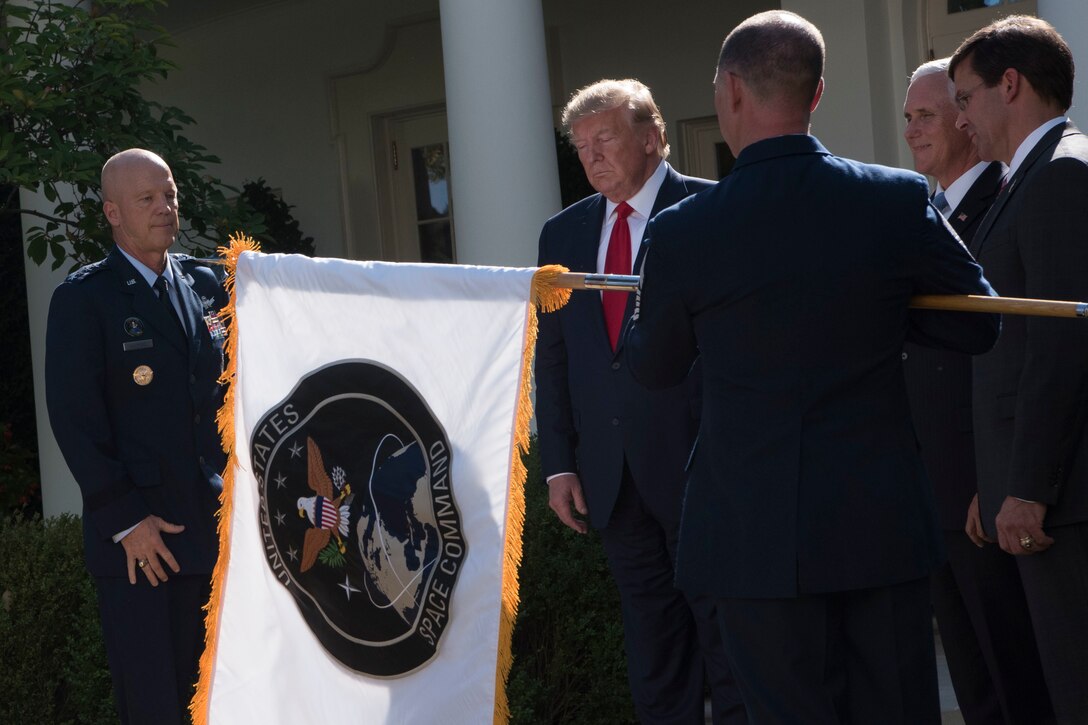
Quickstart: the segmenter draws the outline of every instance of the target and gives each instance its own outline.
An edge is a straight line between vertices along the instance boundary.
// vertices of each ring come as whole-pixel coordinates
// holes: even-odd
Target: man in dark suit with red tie
[[[1059,723],[1088,723],[1088,480],[1088,326],[1056,318],[1006,316],[999,341],[992,351],[973,360],[973,399],[979,502],[968,519],[968,530],[980,545],[991,539],[1016,556],[1049,693]],[[1088,139],[1065,116],[1073,101],[1074,63],[1069,47],[1053,27],[1036,17],[1012,16],[992,23],[966,39],[951,58],[950,71],[960,112],[956,123],[974,139],[981,158],[1008,164],[1007,182],[969,245],[993,285],[1003,296],[1088,300]]]
[[[704,661],[711,689],[715,723],[746,721],[713,620],[713,609],[706,600],[688,600],[672,583],[687,458],[698,429],[698,375],[663,391],[647,391],[634,381],[623,362],[622,329],[632,312],[629,292],[577,293],[561,311],[541,316],[536,359],[537,415],[544,473],[548,481],[550,506],[565,525],[584,534],[588,523],[598,530],[621,598],[629,679],[637,713],[643,723],[703,723]],[[665,161],[669,151],[663,119],[647,87],[635,80],[604,80],[577,91],[562,116],[590,183],[598,191],[547,221],[540,236],[539,264],[562,264],[573,271],[630,274],[638,258],[642,234],[649,217],[712,183],[678,174]]]
[[[1020,579],[1014,558],[996,547],[977,547],[965,534],[963,523],[977,491],[971,415],[972,358],[960,353],[907,343],[902,356],[911,409],[923,461],[933,487],[948,560],[931,575],[931,596],[957,701],[967,725],[1045,721],[1051,710]],[[905,138],[913,154],[915,169],[937,179],[933,203],[965,243],[969,243],[999,190],[1006,169],[1000,161],[982,162],[969,136],[955,126],[957,111],[946,58],[925,63],[913,73],[904,104]]]

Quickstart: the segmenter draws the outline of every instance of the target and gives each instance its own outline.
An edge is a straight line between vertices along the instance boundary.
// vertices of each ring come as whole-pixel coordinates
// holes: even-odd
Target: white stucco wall
[[[319,255],[343,256],[339,164],[330,115],[329,78],[343,71],[373,65],[384,52],[392,21],[436,10],[436,3],[426,0],[400,0],[396,3],[361,3],[350,0],[323,0],[319,3],[274,3],[172,31],[175,46],[165,54],[180,66],[166,82],[147,87],[148,96],[186,110],[199,122],[189,135],[223,160],[210,171],[235,186],[261,175],[283,194],[304,233],[315,238]]]
[[[1074,84],[1073,106],[1068,115],[1081,130],[1088,131],[1088,4],[1083,0],[1038,0],[1038,15],[1047,20],[1060,32],[1072,50],[1077,71]]]

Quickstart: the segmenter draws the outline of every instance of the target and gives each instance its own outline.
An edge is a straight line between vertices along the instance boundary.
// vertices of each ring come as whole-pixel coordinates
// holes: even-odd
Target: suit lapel
[[[199,295],[193,288],[193,278],[187,274],[179,263],[174,258],[168,258],[168,263],[172,266],[175,282],[176,291],[182,311],[182,317],[184,321],[188,338],[189,363],[192,370],[199,354],[202,341],[201,329],[205,324],[203,318],[203,305]]]
[[[107,263],[118,275],[122,291],[132,296],[132,308],[138,318],[142,319],[160,336],[168,341],[183,353],[187,352],[188,345],[181,331],[165,309],[161,305],[154,292],[143,277],[116,247],[108,256]]]
[[[596,194],[586,206],[580,220],[577,233],[571,241],[570,259],[573,265],[571,271],[597,273],[597,260],[606,203],[602,195]],[[612,351],[608,336],[599,292],[589,291],[574,295],[570,304],[586,305],[585,317],[591,321],[592,335],[611,355]]]
[[[651,211],[651,219],[663,210],[684,199],[686,195],[686,186],[682,177],[665,162],[666,164],[666,175],[659,190]],[[633,313],[635,300],[635,294],[628,294],[627,304],[625,308],[623,323],[615,352],[617,355],[622,348],[626,337],[623,333]],[[640,269],[646,252],[645,232],[633,264],[632,273]],[[646,224],[648,229],[649,219]]]
[[[1030,174],[1033,167],[1043,154],[1049,152],[1060,140],[1066,131],[1072,127],[1070,123],[1060,124],[1046,133],[1031,151],[1004,189],[998,194],[997,198],[982,222],[972,241],[969,251],[977,259],[989,233],[1010,198],[1018,189],[1024,178]]]
[[[954,230],[963,238],[965,234],[985,213],[992,204],[999,191],[998,181],[1003,172],[1004,167],[1001,163],[996,161],[990,163],[973,183],[960,203],[952,213],[949,221]]]

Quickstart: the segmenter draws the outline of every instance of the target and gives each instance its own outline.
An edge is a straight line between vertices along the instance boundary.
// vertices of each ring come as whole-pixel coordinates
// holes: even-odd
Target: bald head
[[[161,157],[150,151],[138,148],[130,148],[114,155],[108,159],[102,168],[100,176],[103,201],[115,201],[119,190],[120,179],[132,173],[135,168],[145,165],[165,170],[169,174],[170,168]]]
[[[760,101],[767,103],[778,103],[810,110],[823,72],[825,49],[821,33],[814,25],[802,17],[789,11],[774,10],[756,14],[739,24],[724,40],[719,57],[718,73],[731,72],[740,77]]]
[[[142,149],[128,149],[113,156],[103,165],[101,176],[103,211],[112,228],[114,241],[120,248],[154,271],[161,273],[165,265],[167,252],[175,240],[179,227],[177,189],[169,167],[164,160],[155,153]]]

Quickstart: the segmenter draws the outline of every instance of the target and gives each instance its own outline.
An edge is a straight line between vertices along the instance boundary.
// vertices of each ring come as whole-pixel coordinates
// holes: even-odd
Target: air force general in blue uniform
[[[676,576],[683,590],[716,598],[721,632],[752,722],[856,722],[919,723],[940,721],[927,577],[943,556],[931,491],[918,454],[900,362],[904,338],[976,354],[992,347],[999,329],[997,316],[908,310],[909,297],[918,294],[992,294],[979,268],[929,201],[923,176],[834,157],[806,131],[822,90],[823,42],[817,28],[793,13],[770,10],[737,26],[723,45],[714,87],[721,132],[737,157],[732,173],[713,188],[660,213],[650,224],[641,296],[627,333],[627,360],[638,380],[653,386],[676,384],[700,355],[703,375],[703,414],[684,504]]]
[[[224,462],[214,418],[223,396],[217,380],[223,368],[222,339],[214,324],[227,299],[216,273],[187,256],[166,253],[177,232],[177,192],[166,163],[152,153],[133,149],[114,156],[103,169],[103,206],[117,245],[105,259],[72,273],[54,292],[48,316],[46,367],[47,402],[52,429],[82,493],[85,561],[95,581],[117,708],[123,723],[180,723],[190,700],[204,638],[202,607],[208,598],[210,574],[217,558],[216,512]],[[160,276],[166,280],[166,301],[153,285]]]

